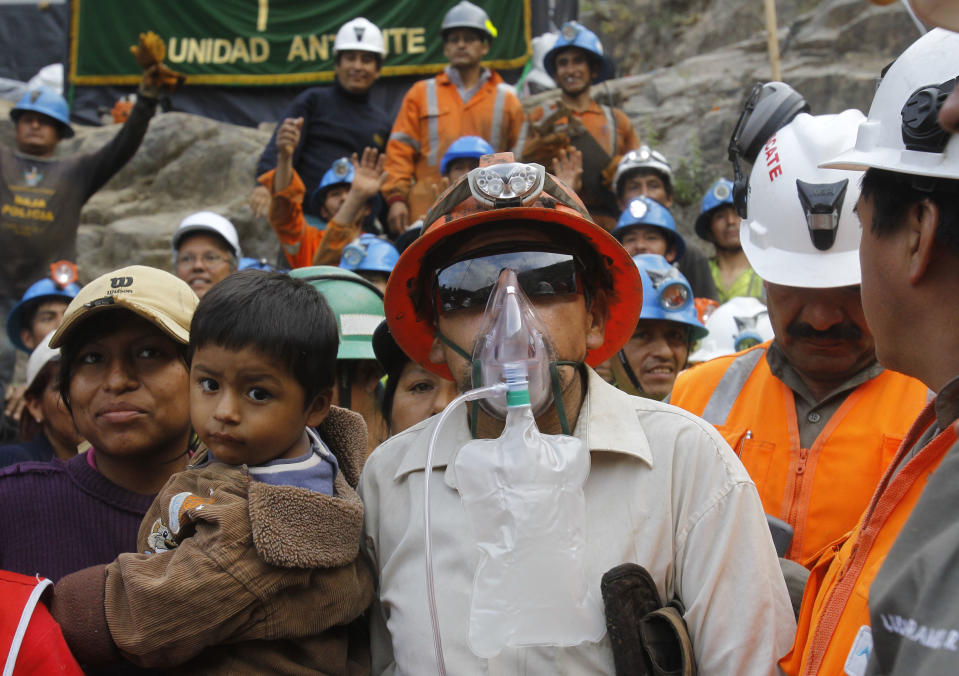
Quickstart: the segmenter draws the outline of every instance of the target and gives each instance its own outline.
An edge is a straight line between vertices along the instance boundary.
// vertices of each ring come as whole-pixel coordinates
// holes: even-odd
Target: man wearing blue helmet
[[[635,395],[661,400],[670,394],[677,375],[686,365],[692,343],[704,337],[708,332],[698,318],[691,288],[682,274],[661,256],[653,254],[639,254],[632,257],[641,275],[643,286],[643,303],[640,317],[633,335],[609,362],[613,383],[620,389]]]
[[[115,138],[95,152],[65,157],[54,157],[60,140],[75,135],[70,123],[68,103],[59,93],[44,87],[26,92],[9,113],[15,124],[16,149],[0,146],[0,249],[16,254],[5,256],[0,267],[0,314],[6,315],[31,282],[47,275],[49,264],[59,260],[76,260],[76,236],[82,206],[98,190],[134,155],[143,138],[164,86],[156,64],[144,71],[135,107]],[[3,339],[0,345],[0,387],[8,382],[13,366],[11,349]]]
[[[724,303],[734,297],[747,296],[764,299],[762,280],[752,269],[740,242],[740,217],[736,210],[733,198],[733,182],[721,177],[708,189],[703,198],[701,212],[695,223],[695,231],[699,237],[714,245],[716,255],[708,261],[719,296],[719,302]]]
[[[43,339],[47,334],[59,327],[66,307],[79,291],[79,286],[75,281],[62,285],[49,276],[32,284],[21,299],[13,308],[7,318],[6,329],[8,338],[15,347],[27,353],[31,352]]]
[[[595,33],[577,22],[571,21],[564,24],[555,45],[544,57],[544,67],[560,89],[560,100],[538,106],[530,111],[517,145],[524,160],[551,166],[560,149],[571,146],[582,153],[583,172],[580,186],[572,186],[583,200],[594,219],[608,230],[614,228],[616,216],[616,199],[611,190],[613,176],[623,154],[639,146],[639,139],[630,121],[623,111],[596,102],[591,96],[591,85],[612,77],[613,67],[604,54],[602,45]]]
[[[278,163],[276,169],[266,173],[257,180],[270,191],[269,221],[282,246],[285,257],[291,268],[305,267],[313,265],[337,265],[345,245],[358,237],[362,229],[364,220],[370,213],[370,200],[375,198],[386,179],[384,168],[384,156],[374,148],[366,147],[361,156],[343,157],[334,162],[310,197],[314,210],[329,220],[311,225],[304,212],[305,185],[293,166],[294,153],[300,141],[303,118],[286,118],[277,130]]]
[[[685,250],[685,241],[676,228],[671,212],[657,201],[648,197],[640,196],[631,200],[622,213],[612,234],[624,247],[631,256],[639,254],[655,254],[663,257],[670,263],[674,263],[683,257]]]

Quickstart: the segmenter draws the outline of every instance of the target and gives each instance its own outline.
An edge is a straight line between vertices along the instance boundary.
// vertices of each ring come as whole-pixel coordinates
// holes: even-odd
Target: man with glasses
[[[514,163],[511,153],[483,157],[481,165],[455,184],[426,216],[422,233],[399,258],[386,290],[387,322],[398,345],[421,367],[453,380],[461,393],[476,387],[473,374],[483,370],[471,355],[484,336],[484,309],[503,269],[514,271],[550,346],[549,374],[534,414],[541,433],[574,435],[590,450],[591,467],[585,484],[587,585],[598,600],[603,574],[622,564],[637,564],[649,572],[649,601],[654,609],[669,601],[680,602],[700,673],[770,673],[791,639],[794,620],[755,487],[714,429],[679,409],[621,392],[606,383],[590,368],[613,355],[634,334],[643,295],[638,269],[619,242],[589,219],[581,200],[539,166]],[[446,671],[452,674],[484,674],[496,671],[496,660],[516,658],[517,673],[615,673],[612,639],[569,647],[537,646],[487,661],[474,655],[467,640],[472,579],[480,554],[473,539],[451,466],[459,449],[472,438],[497,438],[505,427],[502,417],[487,411],[485,403],[456,410],[438,431],[435,416],[386,441],[368,459],[359,486],[366,507],[364,546],[379,576],[379,597],[371,617],[373,673],[437,673],[424,572],[426,538],[432,542],[438,622]],[[431,529],[424,530],[424,482],[429,480]],[[434,430],[437,435],[431,473],[426,476],[427,455]]]
[[[441,159],[449,146],[461,136],[478,136],[489,142],[497,152],[511,148],[517,141],[523,121],[523,110],[511,87],[494,71],[481,65],[496,34],[496,30],[485,11],[467,0],[463,0],[447,12],[441,25],[444,54],[449,62],[443,72],[432,78],[418,82],[407,92],[393,126],[386,149],[386,171],[390,175],[381,192],[389,204],[388,227],[394,237],[400,235],[413,223],[422,217],[441,190]]]
[[[241,253],[236,229],[228,219],[212,212],[202,211],[190,215],[183,219],[172,238],[173,257],[176,276],[186,282],[199,298],[203,297],[208,290],[236,270]]]

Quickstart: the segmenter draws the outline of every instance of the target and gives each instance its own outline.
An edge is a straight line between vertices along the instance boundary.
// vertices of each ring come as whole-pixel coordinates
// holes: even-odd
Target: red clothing
[[[445,71],[434,78],[417,82],[405,95],[387,144],[385,168],[389,176],[381,191],[389,203],[399,198],[409,204],[411,222],[423,216],[434,199],[442,192],[440,166],[443,155],[451,143],[462,136],[473,135],[487,139],[497,152],[511,150],[518,140],[524,117],[522,106],[511,89],[495,71],[489,71],[489,76],[467,102],[463,102],[457,87]],[[417,187],[412,191],[414,181]]]
[[[82,671],[67,646],[58,624],[54,621],[46,607],[40,600],[45,586],[49,586],[49,581],[40,578],[0,570],[0,638],[1,654],[5,664],[12,658],[13,676],[25,676],[36,674],[83,675]],[[22,622],[26,622],[26,630],[19,645],[13,646],[18,628]]]
[[[293,170],[291,183],[283,190],[273,195],[274,169],[260,176],[257,180],[270,191],[272,196],[269,214],[269,222],[280,242],[287,260],[292,268],[306,267],[314,265],[338,265],[343,248],[360,234],[360,226],[345,226],[332,219],[328,222],[325,230],[320,230],[307,224],[303,213],[302,204],[305,194],[305,187],[299,175]],[[315,260],[316,255],[323,248],[321,259]]]

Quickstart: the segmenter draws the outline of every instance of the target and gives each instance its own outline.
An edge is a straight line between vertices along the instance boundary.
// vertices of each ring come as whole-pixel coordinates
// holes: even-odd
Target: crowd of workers
[[[73,133],[65,100],[49,90],[28,91],[13,110],[17,149],[0,148],[0,240],[12,253],[0,279],[8,342],[2,353],[9,444],[0,447],[0,641],[10,673],[129,673],[148,670],[206,673],[941,674],[954,672],[959,641],[956,505],[959,329],[947,301],[959,287],[959,34],[938,27],[921,37],[884,71],[870,110],[811,116],[801,95],[783,82],[754,87],[729,143],[735,180],[720,177],[705,192],[693,231],[715,254],[709,258],[675,226],[673,169],[664,154],[641,143],[626,114],[593,99],[590,88],[613,72],[596,35],[575,21],[565,24],[543,64],[560,91],[554,102],[525,111],[510,86],[482,62],[497,34],[484,9],[464,0],[445,14],[440,37],[449,66],[409,89],[393,122],[368,99],[387,52],[379,28],[363,17],[348,21],[335,36],[335,84],[305,91],[291,105],[261,157],[249,206],[275,231],[281,256],[276,266],[244,256],[234,224],[210,210],[186,216],[172,235],[172,272],[132,264],[78,285],[75,238],[82,204],[135,154],[165,85],[155,65],[145,70],[135,107],[115,138],[95,154],[61,158],[55,146]],[[555,486],[580,498],[583,520],[568,535],[585,541],[578,584],[607,628],[600,639],[572,642],[545,628],[534,641],[508,638],[493,656],[479,649],[476,589],[487,570],[464,500],[471,484],[456,459],[473,439],[498,439],[523,405],[532,410],[539,433],[578,438],[588,459],[581,487]],[[28,355],[24,383],[11,382],[16,351]],[[517,602],[502,618],[536,617],[537,609]],[[501,377],[511,383],[508,396],[492,385]],[[500,499],[516,487],[503,478]]]

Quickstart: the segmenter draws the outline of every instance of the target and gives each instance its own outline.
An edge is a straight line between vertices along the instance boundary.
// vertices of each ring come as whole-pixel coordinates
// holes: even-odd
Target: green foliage
[[[687,207],[699,203],[704,193],[714,179],[713,173],[704,161],[697,134],[694,133],[690,138],[688,150],[676,163],[673,177],[674,189],[674,200],[680,207]]]

